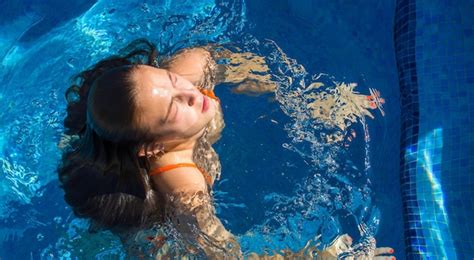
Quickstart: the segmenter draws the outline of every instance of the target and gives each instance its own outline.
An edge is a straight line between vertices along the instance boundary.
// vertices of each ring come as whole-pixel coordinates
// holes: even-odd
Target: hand
[[[353,246],[352,245],[352,239],[349,235],[345,234],[335,239],[333,243],[319,254],[317,259],[337,259],[360,260],[369,260],[373,259],[378,260],[395,260],[395,257],[390,255],[394,253],[393,248],[388,247],[384,247],[376,248],[376,240],[371,236],[364,239],[359,243]]]
[[[339,257],[343,259],[354,260],[352,259],[363,260],[373,260],[371,259],[380,260],[395,260],[396,258],[390,255],[394,253],[393,248],[388,247],[384,247],[376,248],[376,241],[374,237],[369,237],[360,243],[353,246],[349,252],[341,254]]]

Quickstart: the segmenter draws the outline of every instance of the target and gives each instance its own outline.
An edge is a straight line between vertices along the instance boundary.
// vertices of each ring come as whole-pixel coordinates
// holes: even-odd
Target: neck
[[[157,167],[161,167],[167,165],[181,163],[193,163],[193,146],[189,147],[179,149],[175,148],[170,151],[166,152],[165,154],[158,158],[150,160],[150,166],[152,169]]]
[[[183,163],[193,163],[193,153],[194,147],[197,143],[197,139],[204,133],[205,129],[199,132],[192,138],[190,138],[186,141],[179,140],[165,141],[165,154],[158,158],[150,160],[150,166],[153,170],[153,168],[160,167],[172,164]]]

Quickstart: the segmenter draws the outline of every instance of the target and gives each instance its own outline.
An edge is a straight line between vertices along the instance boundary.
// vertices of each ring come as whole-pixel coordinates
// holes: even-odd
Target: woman
[[[211,185],[220,172],[219,158],[210,145],[218,139],[223,126],[221,111],[217,100],[202,94],[191,82],[172,72],[151,66],[156,63],[157,53],[152,44],[139,39],[121,51],[127,54],[104,60],[77,76],[78,83],[68,88],[68,113],[65,120],[66,134],[72,136],[59,169],[59,177],[65,192],[65,199],[72,207],[76,215],[89,218],[101,225],[117,230],[133,226],[142,228],[163,220],[168,207],[182,210],[173,210],[171,219],[178,221],[191,215],[188,211],[200,206],[196,201],[187,201],[197,193],[205,201]],[[240,249],[238,245],[209,208],[209,216],[198,217],[194,220],[198,226],[212,226],[213,230],[201,230],[206,237],[217,238],[213,245],[224,244],[223,251],[229,254],[240,255]],[[209,73],[204,77],[196,78],[202,88],[211,87]],[[186,229],[188,225],[177,225],[178,229]],[[182,234],[197,235],[184,230]],[[208,255],[223,253],[208,251]],[[194,236],[189,240],[202,241]],[[173,169],[162,169],[171,164]],[[191,74],[187,76],[192,80],[195,75]],[[172,60],[166,62],[172,68]],[[227,251],[226,246],[233,247]]]
[[[188,49],[180,52],[174,57],[157,62],[157,52],[152,44],[144,40],[136,40],[121,51],[122,56],[114,56],[99,62],[92,68],[83,72],[76,77],[77,84],[70,87],[67,92],[68,105],[65,126],[69,139],[58,171],[67,202],[77,216],[89,218],[99,225],[110,229],[123,237],[137,230],[149,228],[155,224],[170,220],[188,244],[187,252],[202,251],[209,257],[242,258],[240,246],[215,215],[209,192],[215,179],[219,177],[220,171],[219,158],[210,145],[218,140],[224,125],[219,101],[212,93],[216,78],[222,81],[236,78],[228,77],[229,71],[217,69],[210,52],[203,48]],[[160,249],[164,238],[152,235],[148,238]]]

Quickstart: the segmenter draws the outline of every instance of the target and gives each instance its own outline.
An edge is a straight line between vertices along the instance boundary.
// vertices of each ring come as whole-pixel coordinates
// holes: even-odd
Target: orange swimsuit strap
[[[216,96],[213,90],[203,89],[199,90],[201,91],[201,93],[211,98],[216,100],[216,101],[220,102],[219,98]]]
[[[197,168],[201,173],[206,181],[207,184],[211,186],[212,186],[213,180],[212,182],[212,177],[203,170],[193,163],[176,163],[178,164],[173,164],[155,168],[150,171],[148,175],[151,177],[155,175],[157,175],[166,171],[181,167],[190,167]]]

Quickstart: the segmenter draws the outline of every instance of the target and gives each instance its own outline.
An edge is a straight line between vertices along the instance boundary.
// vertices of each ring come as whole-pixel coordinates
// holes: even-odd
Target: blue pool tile
[[[452,258],[457,252],[460,259],[471,258],[474,254],[474,242],[469,231],[474,229],[473,199],[474,195],[472,174],[473,170],[474,134],[465,127],[474,124],[474,110],[471,101],[474,97],[474,61],[474,37],[473,32],[474,16],[466,14],[474,14],[474,6],[455,5],[449,1],[439,1],[406,0],[397,1],[394,34],[402,113],[400,176],[403,198],[405,219],[406,249],[408,259],[422,256],[426,259]]]

